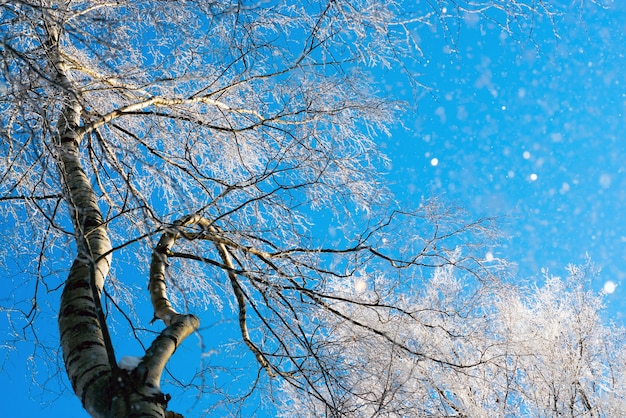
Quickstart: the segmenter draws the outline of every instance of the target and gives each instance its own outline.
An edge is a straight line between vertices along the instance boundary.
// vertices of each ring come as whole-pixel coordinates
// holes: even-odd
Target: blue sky
[[[419,91],[418,109],[403,116],[404,127],[395,127],[391,138],[380,137],[381,144],[392,161],[387,175],[400,201],[414,204],[424,197],[439,196],[465,207],[476,216],[501,216],[501,227],[508,238],[493,252],[517,265],[517,280],[540,280],[544,268],[557,275],[564,275],[567,263],[584,263],[586,254],[603,270],[594,287],[599,291],[608,280],[617,284],[616,291],[608,296],[607,320],[624,321],[626,273],[626,224],[622,218],[626,201],[626,148],[624,118],[626,107],[626,55],[624,39],[626,24],[626,4],[605,2],[607,9],[589,5],[583,14],[572,12],[557,20],[557,37],[546,18],[537,20],[533,31],[534,42],[525,37],[505,35],[496,25],[466,20],[450,48],[451,35],[438,28],[425,27],[419,31],[424,54],[413,69],[424,75],[418,80],[429,88]],[[35,417],[54,415],[62,410],[67,418],[87,417],[69,390],[59,395],[58,388],[66,381],[60,373],[48,381],[44,393],[31,380],[32,349],[27,345],[2,350],[0,388],[6,400],[3,413],[8,416]],[[219,318],[205,326],[214,327],[223,338],[221,342],[204,342],[218,352],[210,360],[219,364],[220,343],[228,342],[230,325],[236,324],[234,318]],[[173,361],[198,365],[200,354],[197,340],[190,338]],[[402,98],[410,97],[413,91],[388,72],[377,75],[383,79],[390,94]],[[51,309],[43,314],[40,330],[43,337],[54,338],[57,326]],[[36,362],[39,382],[45,382],[47,373],[57,367]],[[0,329],[6,329],[6,315],[1,315]],[[49,301],[53,305],[59,297],[55,292]]]
[[[624,33],[626,26],[626,5],[619,3],[606,10],[590,5],[583,15],[573,12],[558,19],[556,38],[545,18],[535,23],[535,45],[527,39],[507,35],[492,24],[470,24],[462,29],[455,52],[447,53],[449,47],[439,29],[423,48],[430,62],[424,66],[422,82],[433,89],[420,98],[415,118],[404,121],[410,132],[397,132],[387,146],[393,162],[389,178],[396,182],[398,195],[409,200],[431,195],[441,195],[481,216],[502,216],[501,226],[508,239],[495,252],[517,264],[519,279],[540,279],[544,268],[557,275],[564,275],[568,263],[584,263],[587,253],[602,270],[596,286],[599,290],[609,280],[619,285],[609,298],[612,319],[621,319],[624,311],[622,282],[625,276],[626,227],[622,219],[626,195],[624,165],[626,154],[624,115],[626,100]]]

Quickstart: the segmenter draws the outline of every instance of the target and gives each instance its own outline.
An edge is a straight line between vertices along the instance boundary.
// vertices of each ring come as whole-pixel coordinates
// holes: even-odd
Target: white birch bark
[[[82,138],[77,134],[80,118],[80,105],[70,82],[65,74],[65,65],[58,51],[58,33],[50,33],[50,48],[57,74],[57,82],[66,94],[68,103],[61,113],[58,123],[58,136],[55,149],[58,157],[59,167],[64,184],[67,202],[74,226],[78,253],[71,269],[62,294],[58,320],[62,349],[67,372],[73,388],[83,405],[92,416],[105,416],[111,400],[110,393],[111,367],[97,310],[101,308],[95,299],[104,286],[104,281],[109,271],[111,258],[111,244],[97,203],[97,199],[89,181],[80,163],[79,144]]]
[[[179,344],[198,327],[199,321],[194,315],[178,315],[165,321],[168,326],[155,340],[138,366],[130,372],[121,369],[117,366],[104,320],[100,298],[105,281],[110,269],[112,246],[102,214],[98,206],[98,199],[88,178],[81,165],[79,147],[84,131],[80,125],[80,104],[71,83],[64,72],[65,65],[56,46],[56,34],[51,34],[51,48],[57,75],[57,82],[66,94],[67,103],[58,120],[58,135],[55,145],[59,167],[74,228],[78,254],[72,266],[62,294],[58,321],[65,366],[74,391],[90,415],[94,417],[157,417],[174,418],[182,415],[166,410],[169,397],[160,391],[160,378],[165,365]]]

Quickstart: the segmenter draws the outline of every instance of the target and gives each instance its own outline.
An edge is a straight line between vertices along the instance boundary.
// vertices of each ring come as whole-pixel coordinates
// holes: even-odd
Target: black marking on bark
[[[64,305],[74,305],[79,303],[81,299],[82,299],[86,306],[87,305],[93,305],[93,299],[90,292],[89,294],[75,292],[74,294],[66,295],[64,295],[64,299],[65,301]]]
[[[89,216],[84,219],[83,224],[84,228],[89,230],[94,229],[102,224],[102,220],[95,216]]]
[[[159,254],[168,255],[171,253],[168,245],[158,244],[153,251]]]
[[[169,394],[164,394],[160,392],[152,396],[143,396],[143,399],[152,403],[155,402],[161,405],[165,408],[166,408],[171,397]]]
[[[85,398],[87,393],[90,389],[90,386],[94,384],[98,380],[104,377],[110,380],[110,371],[108,368],[104,368],[104,369],[94,374],[83,386],[83,392],[81,395],[81,402],[84,407],[85,405]],[[97,368],[102,368],[102,364],[89,368],[79,375],[82,377],[93,370]],[[100,394],[103,398],[107,396],[106,394]]]
[[[73,280],[68,282],[65,287],[64,292],[65,293],[72,292],[70,291],[82,289],[89,290],[90,290],[90,284],[88,280],[84,279],[85,280]]]
[[[64,341],[66,335],[70,334],[68,333],[83,335],[89,333],[97,332],[99,328],[96,323],[92,320],[93,321],[85,321],[77,322],[71,326],[67,327],[67,328],[61,335],[61,341]]]
[[[164,338],[171,340],[174,344],[174,347],[177,348],[178,346],[178,339],[173,336],[169,334],[163,334],[159,337]]]
[[[79,361],[84,354],[84,351],[90,349],[95,346],[105,347],[100,341],[83,341],[83,342],[72,348],[71,352],[67,356],[65,361],[66,367],[69,370],[71,366],[75,361]],[[97,366],[102,366],[101,364]]]
[[[60,317],[82,317],[92,319],[97,319],[96,313],[92,306],[88,306],[84,308],[78,307],[73,305],[69,305],[64,308],[60,313]]]
[[[61,144],[65,144],[72,143],[72,144],[74,147],[78,147],[78,142],[75,137],[71,136],[64,136],[60,138],[60,142]]]

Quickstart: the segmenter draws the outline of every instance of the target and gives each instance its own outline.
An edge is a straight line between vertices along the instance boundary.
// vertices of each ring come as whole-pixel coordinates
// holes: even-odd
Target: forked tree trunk
[[[117,366],[104,318],[100,297],[111,263],[111,244],[95,193],[81,165],[79,147],[83,134],[80,127],[80,105],[72,93],[71,84],[64,73],[64,63],[58,58],[54,64],[57,71],[57,81],[67,94],[67,103],[58,122],[58,135],[55,146],[60,171],[66,194],[66,199],[74,225],[78,254],[72,266],[62,294],[58,321],[65,366],[74,391],[92,417],[181,417],[166,409],[169,397],[160,391],[160,378],[166,364],[180,342],[197,329],[199,322],[194,315],[181,315],[170,309],[166,319],[157,314],[168,326],[154,341],[134,370],[124,370]],[[153,299],[166,299],[164,282],[155,292]],[[51,41],[51,51],[56,43]],[[162,261],[164,255],[155,258]]]

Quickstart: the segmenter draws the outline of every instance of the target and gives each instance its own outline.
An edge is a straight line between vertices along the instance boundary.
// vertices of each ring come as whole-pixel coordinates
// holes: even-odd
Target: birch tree
[[[512,378],[521,370],[528,377],[536,364],[525,365],[524,340],[515,340],[518,311],[484,310],[496,300],[504,264],[482,257],[494,236],[490,220],[467,221],[459,213],[430,200],[411,210],[397,209],[379,171],[386,161],[374,142],[393,123],[399,105],[380,91],[368,68],[389,68],[420,50],[411,35],[412,27],[432,21],[447,28],[447,8],[406,9],[393,2],[335,0],[327,2],[254,2],[14,1],[2,3],[2,65],[0,198],[5,224],[14,226],[14,238],[4,251],[13,257],[30,259],[34,295],[21,323],[38,345],[37,322],[43,290],[63,289],[57,311],[61,352],[72,389],[92,417],[177,417],[160,382],[169,359],[192,333],[206,345],[211,331],[199,329],[203,314],[232,306],[242,344],[252,355],[258,373],[250,373],[250,389],[263,391],[263,401],[314,416],[431,415],[450,416],[489,416],[487,412],[531,408],[517,398],[534,399],[528,385]],[[508,30],[548,8],[513,2],[457,3],[453,17],[472,12],[497,19]],[[111,336],[114,320],[124,321],[145,345],[145,352],[132,360],[116,352]],[[589,414],[597,408],[582,376],[568,390],[576,411]],[[115,259],[131,259],[146,277],[136,280],[114,268]],[[503,396],[501,386],[476,388],[476,379],[486,382],[491,373],[516,396]],[[136,290],[147,282],[151,311],[147,319]],[[525,367],[514,368],[502,346],[511,347]],[[241,399],[225,398],[227,411],[236,414]],[[200,395],[212,385],[193,383]],[[210,380],[211,370],[204,370],[200,382]],[[543,383],[549,387],[559,380],[554,376]]]

